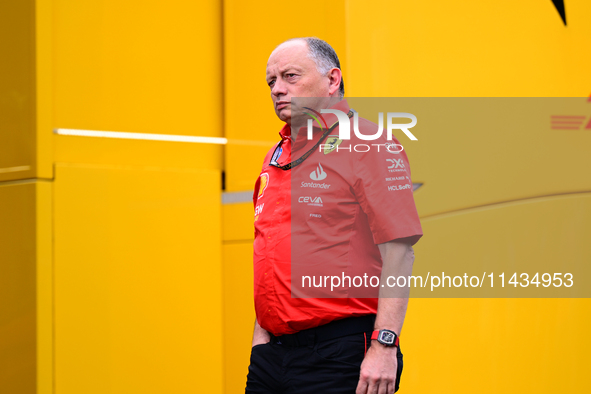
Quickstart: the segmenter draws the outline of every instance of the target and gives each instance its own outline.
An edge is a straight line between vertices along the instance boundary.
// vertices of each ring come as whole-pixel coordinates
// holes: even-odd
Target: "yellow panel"
[[[0,1],[0,10],[0,67],[0,181],[33,178],[35,173],[35,71],[35,2],[31,0],[23,1]]]
[[[566,392],[584,393],[591,389],[587,376],[591,363],[587,356],[591,349],[589,338],[591,303],[588,299],[464,299],[412,299],[403,334],[402,350],[406,351],[408,371],[403,377],[405,392],[414,393],[434,392],[445,393],[473,392],[476,386],[479,393]],[[437,216],[423,221],[425,236],[416,246],[415,274],[429,266],[433,270],[446,271],[460,263],[471,265],[479,272],[511,264],[517,267],[550,267],[561,273],[565,261],[586,265],[591,259],[590,234],[591,194],[543,198]]]
[[[405,369],[402,378],[401,391],[411,394],[418,393],[588,393],[591,389],[588,373],[591,363],[588,357],[591,347],[588,333],[591,328],[588,316],[591,311],[591,301],[587,299],[411,299],[401,339],[401,348],[404,354]],[[418,255],[415,263],[419,263],[422,256]]]
[[[267,59],[275,47],[283,41],[293,37],[314,36],[327,40],[339,54],[345,78],[348,76],[345,34],[345,0],[316,1],[306,0],[297,3],[297,7],[277,8],[277,5],[263,2],[246,2],[235,0],[224,0],[224,91],[225,125],[226,135],[230,140],[226,150],[226,191],[252,190],[260,170],[265,153],[279,140],[278,134],[283,124],[275,115],[265,77]],[[275,29],[273,23],[278,23],[281,28]],[[265,23],[252,23],[263,19]],[[256,43],[256,45],[248,45],[244,43]]]
[[[246,383],[255,317],[253,297],[253,280],[252,259],[252,242],[245,243],[225,243],[223,250],[223,259],[224,263],[223,276],[223,288],[224,300],[223,307],[224,329],[224,337],[233,338],[231,342],[224,342],[224,392],[229,394],[244,392]]]
[[[54,142],[56,162],[93,164],[145,166],[156,168],[193,168],[221,170],[222,166],[222,146],[215,144],[131,140],[73,136],[56,136]]]
[[[233,204],[226,204],[222,206],[223,228],[223,241],[242,241],[249,240],[251,247],[254,236],[254,225],[253,227],[254,213],[252,203],[237,203]]]
[[[550,123],[551,115],[566,113],[582,114],[591,113],[591,105],[586,99],[516,98],[439,98],[396,100],[405,103],[415,103],[409,107],[403,107],[416,115],[422,124],[416,130],[418,141],[409,141],[403,134],[400,138],[410,160],[413,181],[424,184],[414,195],[421,217],[488,204],[545,195],[586,191],[591,191],[591,177],[587,175],[591,164],[588,148],[591,144],[591,130],[553,130]],[[511,126],[505,126],[503,122],[510,122]],[[463,120],[456,127],[459,118]]]
[[[55,197],[55,386],[58,394],[99,393],[160,393],[219,392],[222,382],[222,300],[220,172],[211,170],[179,171],[156,169],[141,169],[58,164],[56,168]]]
[[[588,97],[591,87],[591,75],[588,71],[591,60],[591,53],[585,50],[591,43],[591,4],[584,0],[568,1],[566,7],[568,27],[564,26],[556,10],[550,1],[529,0],[509,3],[489,0],[475,2],[461,1],[371,1],[351,0],[348,4],[347,25],[348,87],[348,94],[353,97],[386,96],[445,97],[452,96],[479,97],[494,96],[505,97],[509,96]]]
[[[53,183],[46,181],[37,181],[36,186],[36,282],[37,288],[36,293],[37,315],[37,394],[53,394],[53,357],[54,353],[53,342],[53,238]]]
[[[51,179],[53,178],[53,108],[52,91],[53,71],[53,51],[52,40],[53,28],[52,24],[53,18],[53,0],[36,0],[35,21],[35,33],[36,47],[35,58],[36,66],[35,70],[36,84],[36,134],[37,144],[36,149],[37,171],[36,177]]]
[[[425,237],[415,247],[423,262],[415,266],[415,271],[444,270],[451,268],[471,266],[476,270],[489,272],[495,269],[527,269],[530,273],[535,269],[551,269],[562,273],[561,269],[576,268],[582,275],[587,273],[588,262],[591,261],[591,244],[587,241],[591,235],[591,192],[578,194],[530,199],[517,202],[500,204],[435,216],[422,220]],[[470,240],[459,247],[458,240]]]
[[[117,0],[55,0],[54,5],[54,85],[55,127],[96,130],[139,132],[182,135],[221,136],[222,91],[221,84],[221,1],[196,2],[191,0],[176,0],[165,2],[157,0],[135,0],[122,2]]]
[[[0,271],[0,393],[31,394],[36,392],[36,305],[35,292],[36,287],[35,202],[35,182],[15,182],[11,184],[4,183],[0,185]]]

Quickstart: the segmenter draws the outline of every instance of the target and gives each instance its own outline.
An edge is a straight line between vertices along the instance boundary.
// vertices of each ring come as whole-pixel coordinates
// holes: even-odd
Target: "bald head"
[[[313,38],[299,38],[286,41],[281,44],[271,53],[267,65],[267,82],[271,90],[271,94],[277,116],[282,120],[288,122],[291,118],[291,97],[306,97],[325,98],[342,97],[341,93],[344,89],[338,58],[330,46],[321,40]],[[329,52],[334,53],[334,58],[326,54],[326,47],[330,48]]]
[[[283,46],[294,42],[305,43],[308,51],[308,55],[315,63],[319,73],[325,75],[333,68],[341,69],[340,62],[335,50],[325,41],[314,37],[301,37],[289,39],[278,45],[271,55],[278,49]],[[339,89],[340,96],[343,97],[345,92],[344,85],[344,80],[341,78]]]

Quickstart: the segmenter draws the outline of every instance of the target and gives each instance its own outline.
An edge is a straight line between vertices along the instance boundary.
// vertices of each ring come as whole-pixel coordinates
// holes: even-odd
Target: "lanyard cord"
[[[271,161],[268,165],[273,166],[285,171],[297,166],[305,161],[312,153],[323,141],[336,127],[338,124],[338,120],[323,134],[315,145],[302,156],[296,160],[285,165],[280,165],[274,160],[277,150],[282,146],[283,140],[279,143],[274,152]],[[351,108],[347,114],[350,119],[352,117],[354,112]]]

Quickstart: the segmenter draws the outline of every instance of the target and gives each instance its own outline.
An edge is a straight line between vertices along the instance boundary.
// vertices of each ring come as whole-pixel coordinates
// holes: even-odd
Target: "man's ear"
[[[342,76],[341,70],[337,68],[333,68],[329,71],[328,75],[329,79],[329,92],[330,96],[336,95],[334,94],[339,92],[338,91],[340,87]]]

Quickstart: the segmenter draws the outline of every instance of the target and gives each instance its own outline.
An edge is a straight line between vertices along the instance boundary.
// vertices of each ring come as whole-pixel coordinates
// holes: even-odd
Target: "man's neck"
[[[307,130],[306,129],[308,117],[305,116],[300,119],[292,119],[294,122],[290,122],[291,134],[291,138],[293,142],[295,142],[298,134],[301,129]],[[319,112],[323,109],[327,109],[331,108],[339,102],[345,98],[337,96],[335,97],[329,97],[325,103],[324,102],[321,108],[314,109]]]

